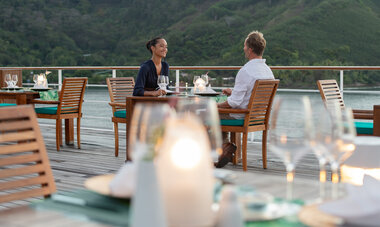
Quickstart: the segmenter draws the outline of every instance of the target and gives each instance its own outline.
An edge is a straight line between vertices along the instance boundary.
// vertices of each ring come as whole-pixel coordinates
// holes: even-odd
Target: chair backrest
[[[273,101],[275,95],[279,84],[279,80],[256,80],[254,87],[252,91],[249,103],[247,108],[251,111],[246,116],[244,124],[245,127],[252,126],[263,125],[267,125],[269,120],[272,105]]]
[[[126,101],[125,97],[133,94],[134,84],[135,86],[134,78],[132,77],[121,77],[117,78],[108,78],[106,79],[109,93],[111,102],[122,103],[124,104]],[[125,107],[118,106],[114,106],[113,108],[113,112],[117,111],[118,110],[125,110]]]
[[[8,107],[0,108],[0,203],[40,196],[48,196],[56,191],[53,175],[50,166],[44,142],[40,132],[35,112],[33,107],[28,105],[23,105],[15,107]]]
[[[77,113],[81,114],[84,94],[87,81],[87,77],[83,77],[81,78],[66,78],[64,79],[59,99],[60,103],[58,106],[57,113],[60,114]]]
[[[343,107],[344,109],[345,105],[339,87],[336,80],[318,80],[317,82],[318,88],[320,92],[322,99],[326,105],[330,103],[337,102],[338,102],[342,109]]]

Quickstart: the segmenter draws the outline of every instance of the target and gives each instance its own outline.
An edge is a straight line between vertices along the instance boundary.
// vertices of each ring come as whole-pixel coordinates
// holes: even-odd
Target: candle
[[[164,202],[169,226],[212,226],[213,222],[213,216],[211,208],[213,199],[213,188],[214,182],[212,172],[211,148],[206,131],[198,118],[194,115],[188,115],[176,118],[168,120],[165,137],[160,151],[157,160],[158,173],[161,190],[163,194]]]

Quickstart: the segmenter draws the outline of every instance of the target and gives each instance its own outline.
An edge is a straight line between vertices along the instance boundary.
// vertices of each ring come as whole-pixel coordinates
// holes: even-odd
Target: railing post
[[[344,88],[344,75],[343,70],[340,70],[340,87],[342,96],[343,98]]]
[[[112,78],[116,78],[116,70],[114,68],[112,71]]]
[[[179,92],[179,88],[180,84],[179,79],[179,70],[176,70],[176,86],[175,84],[176,88],[176,92]]]
[[[58,90],[61,90],[62,86],[62,69],[58,70]]]

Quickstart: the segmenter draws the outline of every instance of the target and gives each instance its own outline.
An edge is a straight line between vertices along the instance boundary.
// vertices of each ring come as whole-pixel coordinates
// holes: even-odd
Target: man
[[[271,70],[265,62],[266,60],[262,58],[266,45],[266,41],[264,38],[262,32],[254,31],[249,33],[244,43],[244,49],[245,57],[249,60],[239,71],[236,77],[233,90],[229,89],[223,89],[223,93],[229,96],[225,102],[218,104],[218,108],[232,108],[243,109],[247,108],[250,98],[252,90],[257,79],[274,79],[274,76]],[[218,163],[215,164],[216,167],[221,168],[225,166],[228,162],[232,161],[234,152],[236,151],[236,146],[228,141],[228,137],[227,133],[223,133],[223,153],[219,158]],[[244,114],[223,114],[219,116],[222,119],[239,119],[244,118]]]

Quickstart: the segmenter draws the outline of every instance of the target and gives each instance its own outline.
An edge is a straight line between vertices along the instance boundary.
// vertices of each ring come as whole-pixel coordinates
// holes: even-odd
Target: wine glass
[[[214,161],[216,161],[218,157],[222,154],[222,136],[221,132],[219,116],[217,107],[216,103],[213,99],[196,97],[192,99],[179,99],[176,107],[178,114],[185,114],[190,113],[194,114],[199,117],[203,124],[206,128],[210,143],[211,147],[211,154]]]
[[[17,84],[18,80],[18,76],[19,75],[16,74],[12,75],[12,80],[13,86],[14,88],[18,88]]]
[[[287,173],[287,188],[286,197],[289,202],[293,199],[293,184],[295,167],[297,163],[310,149],[310,142],[312,126],[311,117],[311,106],[309,98],[305,95],[300,97],[291,97],[277,98],[274,107],[270,123],[269,140],[270,138],[269,146],[270,150],[274,152],[277,156],[281,158],[285,165]]]
[[[341,108],[338,102],[328,106],[329,111],[332,123],[332,127],[330,133],[331,140],[328,143],[329,154],[328,159],[331,165],[332,177],[332,198],[334,199],[338,198],[339,182],[340,182],[339,177],[340,164],[344,161],[349,157],[350,157],[355,149],[354,140],[356,136],[356,132],[355,127],[353,120],[353,116],[351,108]]]
[[[159,75],[158,78],[157,83],[160,89],[166,91],[167,85],[169,84],[169,80],[168,76],[163,75]]]
[[[209,78],[207,74],[205,74],[200,77],[205,81],[205,85],[207,86],[209,82]]]
[[[193,81],[194,86],[195,86],[197,81],[200,77],[201,76],[194,76]]]
[[[38,78],[38,74],[34,74],[33,76],[33,80],[35,84],[34,85],[35,88],[37,85]]]
[[[7,88],[11,88],[13,84],[12,83],[12,79],[11,74],[6,74],[5,77],[5,81],[7,85]],[[8,90],[9,92],[9,89]]]
[[[138,103],[135,107],[133,113],[130,129],[129,138],[129,144],[131,147],[132,155],[133,159],[138,160],[153,160],[158,153],[164,137],[166,120],[170,118],[174,113],[168,104],[154,104]]]
[[[319,105],[313,102],[312,118],[313,116],[313,130],[311,130],[312,135],[312,139],[310,143],[312,150],[318,159],[320,172],[319,174],[320,188],[320,193],[319,198],[316,202],[321,202],[325,199],[326,195],[326,165],[329,159],[329,148],[331,148],[331,141],[332,143],[331,134],[333,125],[332,120],[328,111],[324,105]]]

